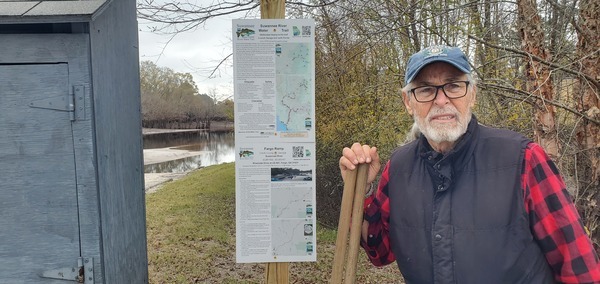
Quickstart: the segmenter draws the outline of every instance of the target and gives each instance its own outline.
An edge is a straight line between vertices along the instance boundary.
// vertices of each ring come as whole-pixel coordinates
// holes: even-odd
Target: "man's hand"
[[[372,183],[375,179],[381,167],[380,160],[377,151],[376,147],[371,147],[368,145],[361,145],[358,143],[354,143],[351,148],[345,147],[342,152],[342,157],[340,158],[339,165],[342,177],[345,181],[346,176],[348,171],[355,170],[358,164],[365,163],[370,164],[368,174],[367,183]]]

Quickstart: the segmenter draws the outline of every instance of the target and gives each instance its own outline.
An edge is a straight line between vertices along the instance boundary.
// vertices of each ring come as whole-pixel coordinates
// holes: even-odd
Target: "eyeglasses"
[[[444,94],[450,99],[455,99],[463,97],[467,94],[467,88],[469,84],[469,81],[457,81],[451,82],[441,85],[433,86],[422,86],[414,88],[410,90],[414,96],[417,101],[423,103],[432,101],[436,99],[439,89],[442,89]]]

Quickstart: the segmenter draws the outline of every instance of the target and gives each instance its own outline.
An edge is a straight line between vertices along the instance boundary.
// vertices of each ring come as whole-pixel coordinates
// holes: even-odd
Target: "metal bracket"
[[[74,104],[72,98],[72,94],[67,96],[62,96],[52,97],[44,99],[32,101],[29,105],[30,107],[35,108],[48,109],[62,111],[67,111],[71,112],[74,111]]]
[[[79,269],[74,267],[68,267],[66,268],[62,268],[50,270],[42,272],[41,278],[59,279],[64,280],[78,281],[79,275]]]
[[[78,267],[69,267],[50,270],[42,272],[41,278],[58,279],[63,280],[74,281],[78,283],[90,284],[94,284],[94,279],[93,258],[83,258],[79,257],[77,261]]]
[[[80,279],[80,283],[89,284],[94,284],[94,263],[93,258],[83,258],[83,273],[80,273],[80,276],[84,279]]]
[[[85,86],[83,85],[75,85],[77,86],[73,86],[73,91],[74,113],[75,119],[80,121],[86,119],[86,109],[87,99],[85,93]]]
[[[37,100],[30,102],[29,106],[33,108],[48,109],[53,110],[70,112],[70,117],[71,121],[80,120],[85,120],[87,116],[86,111],[86,105],[88,100],[85,94],[85,86],[81,85],[77,85],[72,87],[72,92],[66,96],[60,96]]]

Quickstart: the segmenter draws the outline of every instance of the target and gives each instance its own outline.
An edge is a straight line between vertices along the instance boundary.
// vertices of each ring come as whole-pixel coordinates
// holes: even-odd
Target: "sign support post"
[[[266,264],[265,272],[266,282],[268,284],[285,284],[289,283],[289,263],[285,262],[271,262]],[[285,19],[285,0],[260,0],[260,4],[261,16],[262,19]]]

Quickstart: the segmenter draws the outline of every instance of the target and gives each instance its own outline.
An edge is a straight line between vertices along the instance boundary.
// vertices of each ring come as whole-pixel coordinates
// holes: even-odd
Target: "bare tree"
[[[256,0],[224,1],[204,1],[203,4],[197,4],[199,1],[180,1],[174,2],[155,0],[140,0],[137,5],[138,17],[159,24],[151,29],[154,32],[173,34],[193,30],[205,24],[209,19],[239,13],[256,13],[260,4]]]
[[[560,151],[555,120],[556,114],[554,106],[544,102],[547,100],[553,100],[554,94],[554,88],[550,69],[546,66],[534,60],[525,60],[526,87],[528,92],[532,95],[543,99],[535,108],[535,120],[533,125],[535,138],[546,150],[551,157],[557,158]],[[541,20],[537,10],[536,2],[531,0],[518,0],[517,2],[519,17],[519,32],[522,42],[522,49],[528,53],[534,55],[547,61],[551,61],[551,55],[545,45],[545,38]]]
[[[580,202],[585,210],[586,224],[596,236],[600,235],[600,209],[598,205],[600,198],[600,125],[587,119],[578,124],[577,133],[577,141],[580,146],[580,151],[577,156],[583,161],[581,178],[583,182],[580,194],[583,197]],[[580,5],[578,22],[574,23],[578,37],[577,48],[578,68],[589,77],[600,80],[600,35],[598,31],[600,27],[600,2],[592,0],[581,0]],[[589,80],[580,76],[575,87],[576,106],[578,110],[585,113],[590,117],[600,120],[600,86],[597,81]],[[596,245],[600,244],[599,239],[594,239]]]

